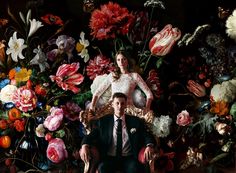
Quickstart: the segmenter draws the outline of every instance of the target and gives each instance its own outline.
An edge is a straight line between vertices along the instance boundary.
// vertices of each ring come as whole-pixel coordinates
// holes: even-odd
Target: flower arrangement
[[[20,11],[18,16],[8,9],[8,18],[1,19],[0,26],[0,142],[1,161],[5,161],[7,165],[13,169],[17,166],[24,170],[46,171],[61,165],[60,169],[68,170],[72,167],[82,167],[78,155],[81,139],[86,133],[79,117],[80,112],[88,105],[94,92],[101,82],[106,78],[107,74],[116,70],[112,56],[118,48],[116,44],[118,39],[124,49],[134,51],[132,61],[133,69],[140,73],[155,96],[152,107],[155,116],[151,125],[151,130],[160,143],[161,153],[153,164],[162,172],[172,171],[176,169],[187,169],[191,166],[210,166],[222,162],[226,165],[232,166],[234,152],[236,129],[235,77],[236,49],[235,43],[230,39],[235,39],[235,27],[233,21],[235,17],[235,11],[223,17],[226,22],[226,30],[222,30],[222,25],[205,24],[192,28],[193,32],[188,33],[167,22],[164,27],[159,25],[157,19],[153,19],[154,10],[165,10],[164,2],[157,0],[151,0],[143,3],[144,11],[133,11],[117,3],[109,2],[97,7],[93,4],[86,12],[91,13],[88,20],[89,24],[75,32],[68,32],[71,20],[64,20],[59,16],[52,14],[37,14],[29,9],[25,15]],[[134,102],[142,108],[144,100],[142,93],[138,89],[133,95]],[[111,93],[109,88],[98,101],[99,107],[107,102]],[[131,129],[131,133],[135,133],[137,129]],[[149,63],[152,57],[155,63]],[[22,166],[23,161],[26,165]]]

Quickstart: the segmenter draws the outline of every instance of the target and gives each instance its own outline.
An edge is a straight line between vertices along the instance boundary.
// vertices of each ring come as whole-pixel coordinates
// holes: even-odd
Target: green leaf
[[[60,130],[56,132],[56,137],[61,138],[63,138],[65,135],[65,131],[64,130]]]
[[[159,58],[156,63],[157,70],[159,67],[160,69],[160,65],[161,66],[163,62],[163,58]]]
[[[213,158],[210,162],[210,164],[214,163],[224,158],[230,154],[227,153],[223,153],[221,154],[220,154]]]

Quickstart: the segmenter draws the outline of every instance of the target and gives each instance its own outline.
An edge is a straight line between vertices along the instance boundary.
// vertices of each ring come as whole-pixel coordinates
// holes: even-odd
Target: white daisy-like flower
[[[170,126],[172,122],[172,120],[168,115],[164,116],[166,115],[162,115],[159,117],[154,118],[152,129],[152,130],[155,136],[156,135],[158,137],[165,137],[169,135],[170,131]]]
[[[236,10],[234,10],[232,14],[233,15],[230,15],[226,21],[226,32],[230,38],[235,40],[236,42]]]
[[[17,32],[14,32],[13,36],[10,39],[8,43],[9,48],[6,50],[6,54],[8,55],[11,54],[12,60],[16,62],[18,62],[18,58],[17,57],[21,58],[19,59],[23,59],[25,58],[22,54],[23,49],[24,49],[28,46],[24,44],[24,39],[19,38],[18,40],[17,37]]]
[[[79,56],[80,56],[85,59],[84,60],[85,63],[88,62],[88,61],[90,57],[88,53],[88,49],[87,48],[89,45],[90,44],[88,40],[86,39],[85,38],[85,33],[83,32],[80,33],[80,38],[78,44],[77,42],[76,49],[77,51]]]
[[[32,36],[39,28],[43,26],[42,22],[38,21],[35,20],[37,19],[32,19],[34,20],[29,20],[30,22],[30,28],[29,32],[28,37]]]

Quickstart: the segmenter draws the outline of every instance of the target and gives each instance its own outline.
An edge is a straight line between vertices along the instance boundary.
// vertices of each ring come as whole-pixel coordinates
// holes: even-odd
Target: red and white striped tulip
[[[160,56],[164,56],[170,52],[172,47],[181,36],[181,31],[177,28],[173,28],[171,24],[167,24],[162,30],[152,37],[152,38],[149,43],[149,48],[151,52],[152,55]]]

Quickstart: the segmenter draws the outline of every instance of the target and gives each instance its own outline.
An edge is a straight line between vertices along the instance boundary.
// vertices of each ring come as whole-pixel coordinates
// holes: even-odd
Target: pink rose
[[[35,107],[36,109],[37,98],[34,92],[34,91],[23,86],[23,87],[18,88],[13,95],[13,99],[12,97],[14,103],[18,109],[24,112],[32,111]]]
[[[66,158],[68,157],[68,153],[67,152],[66,147],[62,139],[58,138],[56,138],[51,140],[50,140],[49,144],[47,148],[47,151],[46,151],[48,159],[55,163],[58,163],[62,161]]]
[[[149,44],[149,48],[152,54],[158,56],[164,56],[168,53],[169,53],[171,49],[176,42],[181,36],[181,31],[177,28],[172,28],[172,25],[170,24],[168,24],[150,40]]]
[[[183,110],[182,112],[177,115],[176,123],[180,126],[185,126],[190,124],[191,122],[192,124],[192,119],[189,114],[186,110]]]
[[[57,130],[60,125],[61,125],[63,118],[63,110],[61,108],[53,107],[50,110],[50,115],[45,119],[44,124],[44,128],[45,126],[48,130],[53,131]]]

